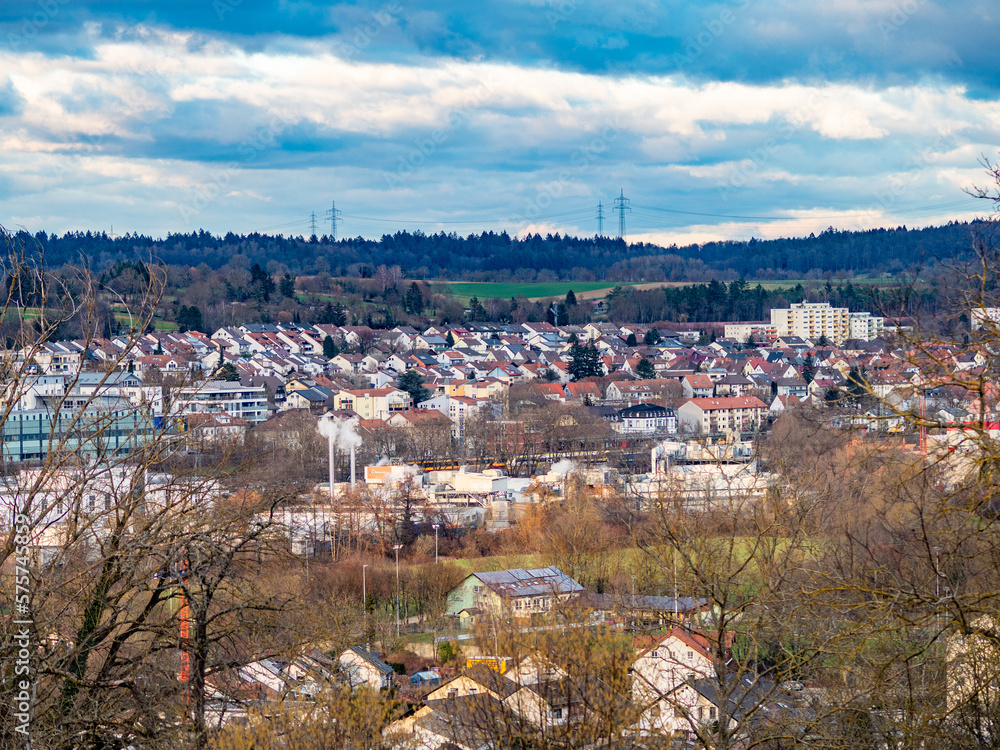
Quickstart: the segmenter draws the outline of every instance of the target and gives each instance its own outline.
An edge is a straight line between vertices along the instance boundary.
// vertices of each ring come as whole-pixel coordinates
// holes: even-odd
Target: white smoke
[[[409,465],[395,465],[391,467],[389,475],[389,481],[394,483],[397,482],[401,482],[412,476],[416,476],[417,472],[416,467]]]
[[[348,450],[353,447],[358,448],[363,441],[356,431],[357,419],[347,419],[324,417],[318,423],[318,432],[324,437],[333,442],[334,446],[343,450]]]
[[[576,470],[578,466],[575,461],[568,459],[562,459],[553,465],[550,470],[550,473],[565,477],[568,474]]]

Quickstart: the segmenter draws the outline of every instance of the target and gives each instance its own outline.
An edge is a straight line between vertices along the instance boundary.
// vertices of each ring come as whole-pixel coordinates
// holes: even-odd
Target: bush
[[[446,641],[439,644],[437,651],[438,657],[438,661],[443,665],[448,663],[457,656],[457,648],[451,641]]]

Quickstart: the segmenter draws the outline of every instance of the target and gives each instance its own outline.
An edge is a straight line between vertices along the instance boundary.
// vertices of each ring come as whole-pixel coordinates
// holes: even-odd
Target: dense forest
[[[73,232],[61,236],[23,233],[18,238],[39,245],[50,267],[85,261],[93,268],[102,270],[124,260],[148,260],[174,266],[221,269],[239,255],[273,273],[289,273],[295,276],[326,272],[339,277],[372,277],[378,265],[398,266],[407,278],[495,281],[607,280],[622,281],[695,281],[751,279],[793,279],[897,274],[919,266],[925,268],[967,252],[980,225],[954,222],[944,226],[921,229],[894,228],[844,232],[831,228],[816,236],[772,240],[728,241],[668,248],[646,243],[629,244],[615,238],[530,235],[520,239],[492,231],[465,236],[402,231],[373,240],[357,237],[332,241],[327,237],[290,237],[257,234],[216,236],[204,231],[173,234],[157,239],[139,235],[109,236],[103,233]]]
[[[61,235],[19,233],[8,238],[63,279],[57,289],[73,289],[72,277],[85,267],[103,290],[95,333],[110,335],[127,323],[124,308],[144,294],[155,266],[163,283],[157,318],[160,327],[213,331],[222,326],[256,322],[334,323],[385,327],[467,322],[522,322],[554,319],[551,303],[517,297],[470,300],[467,305],[428,280],[455,280],[685,282],[689,284],[652,289],[616,286],[601,309],[577,303],[571,294],[556,307],[560,323],[582,323],[598,317],[618,322],[708,322],[767,319],[770,309],[806,300],[889,314],[910,314],[917,308],[930,312],[937,308],[949,261],[969,257],[975,235],[986,226],[955,223],[935,228],[839,232],[831,229],[814,238],[715,243],[681,248],[625,243],[617,239],[535,235],[521,239],[493,233],[465,236],[398,232],[378,241],[253,235],[170,234],[165,240],[139,236],[112,237],[86,232]],[[899,279],[914,278],[918,270],[921,282],[900,305],[886,298],[887,287]],[[18,278],[17,305],[29,309],[40,305],[39,290]],[[65,338],[80,335],[80,325],[68,319],[59,331]],[[757,283],[771,279],[789,279],[788,285]],[[868,283],[873,275],[882,278],[877,288]],[[74,308],[65,300],[57,301],[64,309]]]

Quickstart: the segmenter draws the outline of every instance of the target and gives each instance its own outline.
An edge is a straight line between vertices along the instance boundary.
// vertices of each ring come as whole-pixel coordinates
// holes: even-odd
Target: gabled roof
[[[383,674],[392,674],[394,669],[380,659],[376,653],[360,646],[351,646],[347,651],[352,651],[374,667]]]
[[[363,659],[374,667],[383,674],[391,674],[394,670],[384,662],[373,652],[358,646],[352,646],[347,649]]]
[[[534,569],[515,569],[500,571],[473,573],[474,576],[499,596],[515,598],[551,594],[570,594],[584,591],[584,587],[556,567],[547,567]]]

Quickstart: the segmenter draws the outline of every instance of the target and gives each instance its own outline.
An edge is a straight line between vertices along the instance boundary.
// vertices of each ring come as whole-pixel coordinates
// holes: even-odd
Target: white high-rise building
[[[850,322],[850,338],[861,340],[870,341],[878,337],[884,331],[884,318],[880,316],[874,316],[867,312],[852,312],[849,314]]]
[[[834,308],[828,302],[820,303],[794,303],[788,308],[771,309],[771,323],[777,330],[778,337],[795,336],[815,342],[824,336],[832,343],[839,343],[850,337],[849,309],[845,308]]]
[[[771,324],[776,328],[778,337],[796,336],[816,343],[823,335],[832,343],[841,343],[849,338],[868,340],[874,339],[884,328],[884,319],[866,312],[851,313],[847,307],[833,307],[829,302],[815,303],[804,302],[791,304],[788,309],[780,308],[770,310]]]

